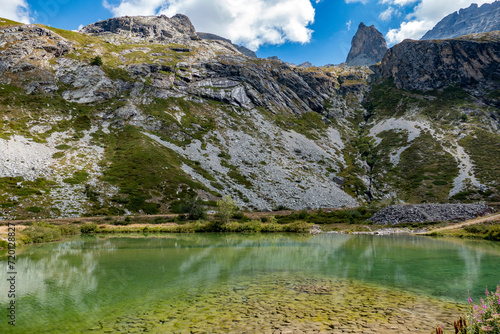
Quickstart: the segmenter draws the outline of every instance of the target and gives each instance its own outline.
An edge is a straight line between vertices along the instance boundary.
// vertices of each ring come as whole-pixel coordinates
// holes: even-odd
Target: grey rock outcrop
[[[53,87],[52,74],[48,67],[48,61],[66,54],[72,51],[73,47],[71,43],[59,35],[47,29],[33,25],[21,25],[19,26],[12,26],[0,27],[0,74],[7,72],[15,73],[18,78],[23,80],[23,77],[29,78],[36,74],[46,79],[38,84],[32,83],[28,89],[33,91],[37,89],[43,90],[48,87],[50,91]],[[43,60],[42,66],[38,65],[40,60]],[[0,79],[5,82],[6,78]]]
[[[373,25],[368,27],[363,23],[361,22],[356,33],[351,42],[351,47],[345,63],[350,66],[360,66],[364,65],[369,66],[378,63],[384,56],[387,50],[387,45],[383,36]]]
[[[393,78],[396,86],[403,89],[426,91],[445,87],[451,84],[467,85],[477,83],[496,84],[500,77],[500,32],[491,32],[489,33],[471,35],[449,40],[416,41],[412,40],[405,40],[388,50],[380,65],[374,65],[370,68],[383,77],[388,78]]]
[[[477,4],[473,4],[469,7],[448,15],[439,22],[433,29],[429,31],[421,38],[422,40],[441,39],[449,39],[469,34],[495,31],[500,29],[500,1],[496,1],[490,4],[483,4],[480,8]]]
[[[462,221],[475,218],[486,214],[490,212],[491,208],[484,204],[417,204],[415,205],[393,205],[382,209],[375,214],[370,220],[375,223],[382,224],[416,223],[446,221]]]
[[[127,37],[132,37],[139,38],[151,41],[167,41],[174,38],[188,38],[197,39],[196,31],[190,20],[186,15],[178,14],[169,19],[166,15],[157,16],[128,16],[113,18],[91,24],[84,27],[80,30],[82,33],[97,34],[101,34],[112,33],[121,35]]]
[[[314,65],[309,62],[304,62],[298,65],[300,67],[306,68],[310,68],[314,66]]]
[[[257,58],[257,56],[254,51],[252,51],[246,47],[234,44],[233,44],[231,40],[227,39],[217,35],[209,33],[198,32],[197,34],[201,39],[206,40],[219,40],[227,42],[233,45],[238,51],[247,56],[253,58]]]

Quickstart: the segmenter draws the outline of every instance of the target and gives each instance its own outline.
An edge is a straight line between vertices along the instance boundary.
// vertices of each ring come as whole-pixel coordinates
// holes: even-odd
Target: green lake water
[[[354,330],[365,333],[428,333],[438,325],[452,322],[464,309],[468,290],[475,300],[484,294],[485,285],[493,289],[500,279],[500,243],[406,236],[379,236],[324,234],[315,236],[263,234],[250,235],[224,234],[167,234],[169,235],[76,237],[61,242],[30,246],[18,250],[16,262],[16,327],[8,326],[7,269],[6,257],[2,257],[3,271],[0,287],[0,333],[140,333],[339,333]]]

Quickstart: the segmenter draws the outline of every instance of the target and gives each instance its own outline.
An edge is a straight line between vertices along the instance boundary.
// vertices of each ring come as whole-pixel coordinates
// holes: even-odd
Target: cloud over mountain
[[[3,17],[12,20],[24,23],[30,23],[32,20],[30,16],[29,10],[29,6],[26,0],[0,0],[0,17]]]
[[[444,17],[451,13],[463,8],[469,7],[473,3],[480,5],[493,2],[493,0],[442,0],[438,1],[432,0],[420,0],[413,9],[413,12],[407,15],[405,19],[401,23],[399,28],[391,29],[387,33],[386,37],[390,45],[398,43],[405,39],[420,39],[427,31],[431,29]],[[413,0],[382,0],[382,4],[389,4],[392,6],[402,6],[412,4],[418,1]]]
[[[163,14],[170,16],[180,13],[187,15],[191,20],[198,31],[209,32],[231,39],[235,43],[244,45],[252,50],[257,50],[262,44],[281,44],[288,41],[292,42],[307,43],[311,38],[312,31],[308,26],[314,22],[315,11],[310,0],[214,0],[210,1],[202,0],[123,0],[117,5],[113,5],[105,1],[103,5],[116,16],[131,15],[154,15]]]

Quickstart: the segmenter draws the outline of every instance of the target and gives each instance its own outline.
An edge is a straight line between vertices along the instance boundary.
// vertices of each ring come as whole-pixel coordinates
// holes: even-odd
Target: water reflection
[[[194,234],[190,235],[166,235],[147,237],[108,236],[101,238],[81,238],[66,242],[31,247],[20,255],[16,265],[18,272],[18,301],[24,307],[19,319],[31,332],[42,325],[59,330],[63,324],[70,333],[75,328],[85,328],[97,320],[123,313],[149,311],[152,305],[166,305],[176,298],[187,299],[223,286],[232,291],[244,279],[252,280],[258,277],[278,277],[285,282],[300,277],[323,280],[352,280],[379,286],[398,289],[449,300],[465,301],[467,290],[474,296],[482,294],[486,285],[494,287],[500,278],[500,245],[488,242],[451,241],[410,236],[376,236],[327,234],[314,236],[268,234],[252,235],[225,235]],[[0,279],[0,291],[8,291],[7,281]],[[4,308],[6,295],[1,293],[0,305]],[[0,333],[4,324],[0,323]],[[73,323],[67,324],[69,318]]]

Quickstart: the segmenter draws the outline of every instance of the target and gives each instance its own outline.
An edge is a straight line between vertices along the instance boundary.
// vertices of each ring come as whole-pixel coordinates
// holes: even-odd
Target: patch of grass
[[[22,23],[4,18],[0,18],[0,26],[17,25],[21,25]]]
[[[29,196],[38,195],[48,192],[57,184],[44,178],[39,178],[34,181],[29,181],[25,180],[21,177],[2,177],[0,180],[0,201],[5,200],[10,196],[25,197]]]
[[[61,158],[65,156],[65,153],[63,152],[57,152],[53,154],[52,157],[53,159],[57,159]]]
[[[55,148],[59,150],[67,150],[71,148],[71,146],[66,144],[60,144],[62,145],[57,145]]]
[[[80,115],[76,117],[73,122],[73,126],[74,130],[78,132],[79,131],[90,130],[92,124],[91,123],[90,117],[87,115]]]
[[[490,201],[500,201],[500,135],[490,133],[477,127],[470,135],[460,140],[459,144],[463,146],[472,159],[474,164],[474,172],[479,181],[486,185],[488,185],[493,192],[488,195]]]
[[[87,172],[83,171],[76,171],[71,178],[67,178],[63,179],[63,182],[70,184],[78,184],[82,183],[87,180],[89,175]]]
[[[317,212],[309,213],[304,211],[283,216],[276,216],[277,222],[280,224],[286,224],[298,221],[305,221],[312,224],[337,224],[341,223],[356,224],[372,224],[367,220],[372,217],[376,210],[365,207],[359,207],[360,208],[334,210],[330,212],[325,212],[321,210]]]
[[[328,126],[323,120],[323,116],[321,114],[314,112],[305,112],[301,115],[295,115],[282,111],[275,114],[270,114],[267,110],[260,108],[264,115],[265,115],[276,123],[281,128],[294,131],[303,135],[310,139],[315,140],[320,139],[322,134],[324,134]]]
[[[27,211],[35,213],[38,213],[44,210],[43,209],[42,207],[35,206],[31,206],[26,209]]]
[[[179,193],[188,193],[194,189],[207,189],[187,176],[181,169],[182,159],[174,152],[164,147],[151,142],[149,138],[141,134],[139,130],[132,126],[126,126],[123,130],[109,136],[107,146],[106,157],[102,164],[109,166],[104,171],[104,180],[119,186],[122,196],[116,197],[112,200],[125,204],[128,209],[136,212],[142,210],[147,213],[157,213],[160,205],[176,199]],[[154,196],[155,192],[161,196]]]

